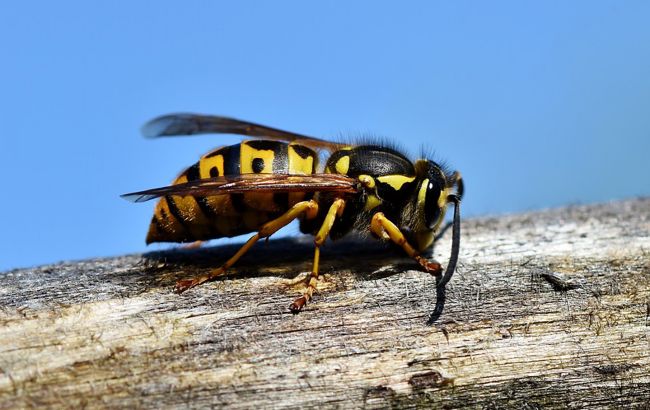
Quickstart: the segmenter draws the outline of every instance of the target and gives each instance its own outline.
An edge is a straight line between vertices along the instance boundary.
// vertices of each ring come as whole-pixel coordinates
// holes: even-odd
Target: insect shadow
[[[358,281],[375,280],[385,278],[410,270],[419,270],[417,264],[403,255],[403,251],[392,244],[366,240],[356,237],[350,237],[334,242],[329,242],[321,249],[321,273],[335,275],[343,271],[351,273]],[[234,279],[232,280],[260,277],[278,277],[284,279],[292,279],[306,275],[311,270],[314,246],[311,240],[306,238],[282,238],[258,243],[231,268],[226,275],[215,280]],[[241,244],[227,244],[194,249],[182,248],[150,252],[143,255],[145,261],[146,271],[155,275],[154,281],[159,286],[172,288],[177,280],[202,274],[208,270],[217,268],[240,248]],[[435,307],[428,321],[430,325],[437,321],[443,312],[446,297],[445,287],[437,289]]]
[[[418,265],[404,256],[402,250],[390,244],[365,240],[352,237],[329,243],[322,247],[321,258],[321,272],[325,274],[334,274],[341,271],[351,272],[358,280],[373,280],[388,277],[407,270],[418,270]],[[299,238],[280,238],[258,243],[233,266],[223,278],[229,279],[263,277],[280,277],[286,279],[292,279],[299,275],[308,273],[312,267],[314,246],[311,240]],[[160,286],[172,286],[177,280],[203,273],[207,270],[217,268],[222,264],[240,248],[242,244],[228,244],[224,245],[206,246],[196,249],[178,248],[150,252],[143,255],[147,272],[157,274]]]

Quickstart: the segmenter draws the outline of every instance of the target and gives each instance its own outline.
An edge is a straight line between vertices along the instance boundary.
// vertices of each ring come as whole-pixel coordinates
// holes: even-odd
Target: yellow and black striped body
[[[188,242],[234,236],[256,231],[265,223],[276,218],[298,202],[308,198],[312,195],[300,192],[278,193],[256,193],[252,192],[202,197],[188,196],[163,196],[156,205],[146,240],[148,244],[154,242]],[[174,180],[174,184],[222,176],[234,176],[244,174],[298,174],[307,175],[315,173],[318,165],[318,154],[313,150],[299,144],[265,140],[252,140],[216,149],[206,154],[196,163],[184,171]]]
[[[314,235],[314,256],[312,269],[305,282],[306,290],[288,308],[295,314],[311,300],[318,284],[321,249],[327,238],[338,239],[353,230],[391,243],[400,248],[424,270],[436,276],[436,306],[429,323],[439,318],[444,305],[445,288],[456,268],[460,246],[460,202],[465,188],[460,173],[426,158],[411,161],[402,153],[384,145],[363,144],[350,146],[229,117],[188,113],[177,113],[160,116],[148,122],[142,129],[144,135],[152,138],[214,133],[219,134],[230,133],[258,139],[216,149],[201,157],[199,161],[182,172],[170,185],[122,195],[127,201],[144,202],[159,197],[145,242],[189,242],[254,233],[237,252],[216,269],[176,282],[175,290],[179,293],[222,276],[261,239],[266,239],[295,220],[299,220],[301,232]],[[429,260],[422,254],[432,244],[449,204],[454,204],[451,256],[445,272],[439,262]],[[318,155],[316,151],[330,153],[323,167],[318,166]]]

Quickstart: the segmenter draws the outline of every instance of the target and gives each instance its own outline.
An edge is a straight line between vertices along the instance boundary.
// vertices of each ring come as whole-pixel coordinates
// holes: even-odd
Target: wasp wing
[[[275,192],[334,192],[344,194],[351,194],[359,192],[358,180],[343,175],[335,174],[314,174],[306,175],[284,174],[244,174],[235,176],[224,176],[213,178],[203,179],[121,195],[121,197],[133,202],[143,202],[160,197],[169,195],[184,196],[210,196],[234,193],[243,193],[253,191],[262,193]]]
[[[343,145],[313,137],[290,132],[250,122],[227,117],[186,113],[175,113],[161,116],[153,119],[145,124],[142,129],[142,133],[146,138],[214,133],[236,134],[274,140],[298,143],[310,147],[332,151],[339,149]]]

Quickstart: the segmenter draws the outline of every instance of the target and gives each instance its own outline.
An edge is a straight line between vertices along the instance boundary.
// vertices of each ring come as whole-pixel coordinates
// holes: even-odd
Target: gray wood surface
[[[355,240],[327,244],[322,253],[323,279],[318,294],[302,313],[293,316],[286,307],[302,291],[289,280],[310,269],[312,252],[309,238],[272,240],[258,245],[232,271],[233,275],[178,295],[171,292],[174,281],[217,266],[237,249],[232,245],[65,263],[0,273],[0,408],[35,407],[77,408],[132,407],[159,408],[182,407],[402,407],[413,406],[515,408],[649,407],[650,395],[650,198],[590,206],[580,206],[501,217],[463,220],[460,267],[448,287],[448,300],[442,317],[432,326],[426,324],[435,304],[435,281],[398,252],[374,242]],[[444,264],[448,260],[450,232],[435,245],[434,256]]]

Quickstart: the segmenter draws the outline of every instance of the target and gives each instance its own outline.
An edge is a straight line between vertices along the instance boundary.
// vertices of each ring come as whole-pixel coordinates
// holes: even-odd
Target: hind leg
[[[193,278],[180,280],[176,283],[175,290],[177,293],[181,293],[191,288],[222,275],[244,255],[259,239],[268,237],[303,214],[309,219],[314,218],[318,212],[318,205],[314,200],[303,201],[296,204],[283,215],[262,225],[258,232],[254,235],[229,259],[221,266],[207,274],[197,276]]]

